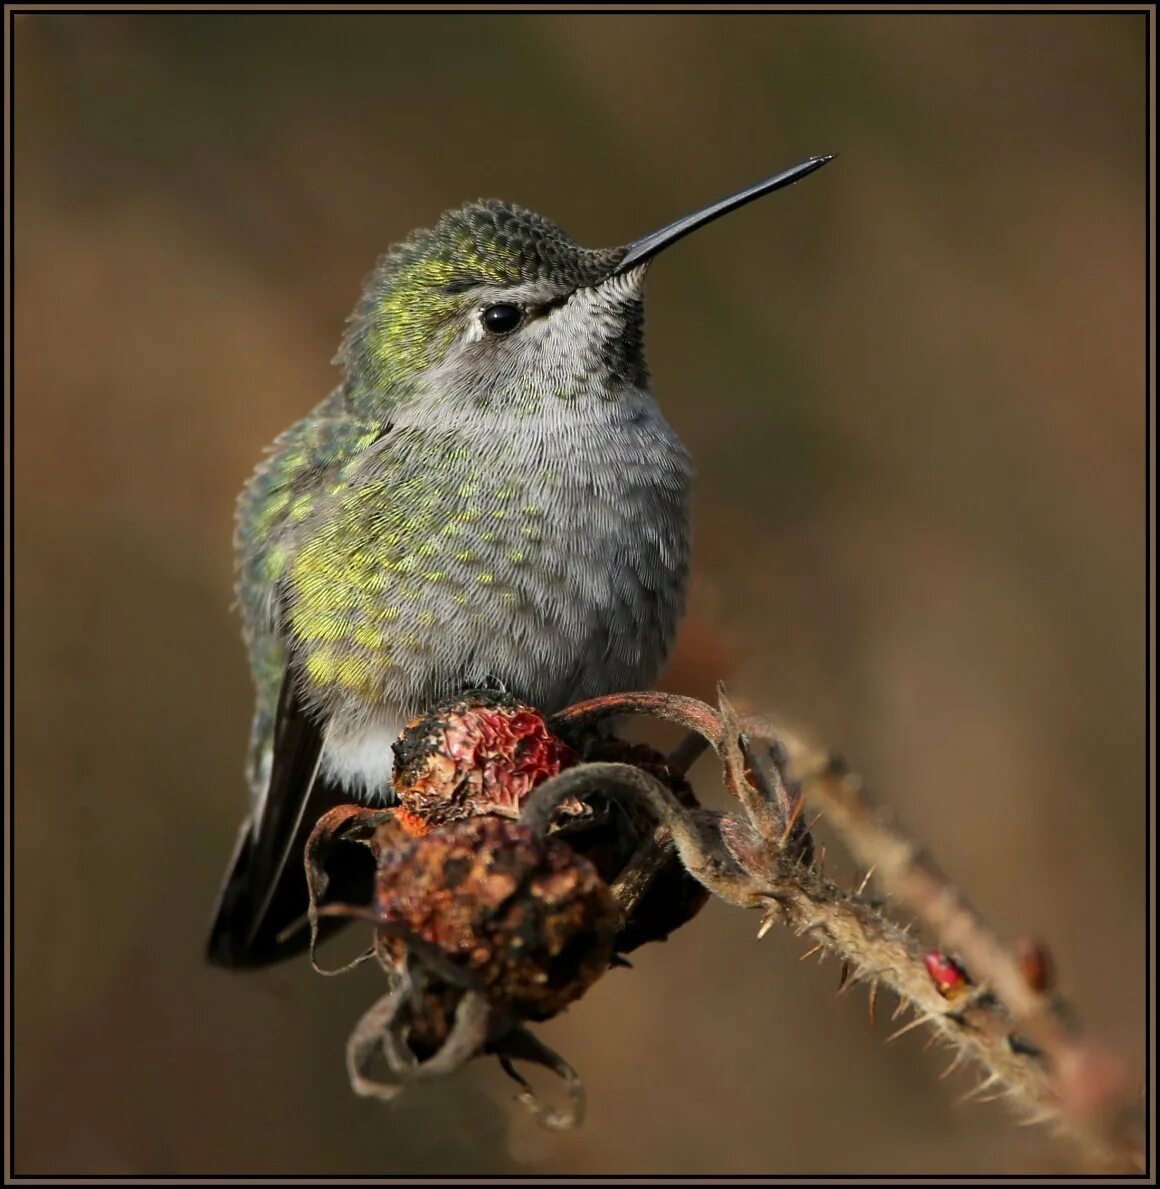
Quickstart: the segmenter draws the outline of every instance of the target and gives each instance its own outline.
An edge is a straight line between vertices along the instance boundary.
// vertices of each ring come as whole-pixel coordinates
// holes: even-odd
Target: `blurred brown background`
[[[832,1001],[837,968],[797,962],[803,946],[778,931],[758,945],[755,916],[717,905],[541,1030],[584,1074],[592,1105],[584,1128],[562,1137],[536,1129],[491,1061],[386,1107],[353,1098],[342,1070],[345,1033],[381,987],[371,971],[324,981],[303,964],[237,977],[201,965],[204,930],[241,813],[250,688],[231,598],[231,502],[267,441],[329,390],[341,326],[374,259],[391,241],[466,199],[495,194],[543,211],[591,246],[620,242],[814,152],[841,154],[826,171],[687,240],[651,276],[648,349],[661,402],[699,461],[696,595],[670,687],[710,695],[715,681],[842,748],[1004,933],[1048,938],[1081,1018],[1132,1059],[1142,1058],[1145,1001],[1144,436],[1145,23],[1143,15],[426,15],[30,15],[16,19],[16,1173],[690,1172],[1075,1172],[1074,1152],[1042,1131],[1016,1128],[1001,1105],[956,1106],[971,1078],[935,1081],[945,1062],[914,1034],[886,1048],[856,994]]]

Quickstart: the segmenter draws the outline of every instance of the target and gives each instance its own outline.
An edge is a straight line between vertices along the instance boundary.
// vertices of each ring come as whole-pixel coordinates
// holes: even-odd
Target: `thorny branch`
[[[838,760],[817,764],[818,753],[782,732],[780,738],[804,773],[803,792],[826,812],[828,821],[844,838],[856,858],[872,867],[875,880],[891,899],[916,913],[939,939],[942,946],[960,956],[977,982],[976,998],[992,994],[1011,1014],[1017,1035],[1044,1055],[1048,1070],[1046,1110],[1058,1109],[1062,1119],[1094,1146],[1132,1166],[1143,1168],[1143,1143],[1136,1097],[1126,1068],[1108,1052],[1083,1037],[1060,999],[1049,994],[1043,978],[999,939],[959,889],[948,880],[931,858],[872,804],[859,777]]]
[[[492,1052],[523,1089],[521,1099],[550,1127],[574,1126],[583,1108],[582,1088],[573,1070],[522,1027],[525,1019],[547,1019],[631,948],[666,935],[697,912],[707,890],[733,904],[764,911],[759,938],[778,922],[793,930],[841,959],[840,993],[859,982],[869,987],[871,1017],[880,985],[914,1015],[889,1040],[925,1025],[955,1053],[943,1076],[970,1059],[985,1075],[967,1097],[1006,1097],[1028,1123],[1053,1122],[1118,1170],[1145,1168],[1145,1140],[1140,1105],[1121,1064],[1081,1033],[1051,990],[1043,951],[1017,954],[1006,947],[929,857],[871,804],[859,778],[840,762],[786,729],[735,711],[721,692],[719,710],[690,698],[657,693],[616,694],[575,705],[546,723],[527,707],[463,703],[411,725],[397,749],[407,775],[395,783],[403,804],[399,811],[342,807],[320,822],[306,851],[313,926],[321,915],[344,914],[376,922],[375,953],[391,978],[392,991],[365,1016],[349,1042],[348,1066],[355,1091],[390,1098],[398,1089],[365,1076],[373,1054],[381,1051],[400,1084],[458,1068],[477,1053]],[[322,855],[342,837],[372,847],[379,868],[373,908],[322,904],[326,883]],[[825,878],[802,814],[807,801],[822,809],[855,858],[871,867],[855,891]],[[666,760],[595,730],[603,721],[635,713],[680,725],[687,734]],[[698,806],[683,774],[711,746],[741,813],[713,813]],[[562,1114],[540,1106],[510,1063],[517,1058],[547,1067],[564,1079],[572,1106]],[[864,892],[872,876],[893,906],[904,907],[925,923],[941,948],[931,951]],[[609,834],[607,809],[611,802],[628,812]],[[505,782],[504,771],[519,774],[518,788]]]
[[[759,937],[777,920],[826,949],[843,958],[842,989],[857,981],[868,983],[873,1003],[879,983],[888,987],[914,1016],[889,1039],[926,1024],[957,1052],[948,1073],[971,1056],[987,1073],[970,1096],[1007,1097],[1031,1123],[1054,1121],[1086,1145],[1096,1157],[1128,1170],[1145,1168],[1145,1138],[1138,1096],[1121,1061],[1082,1035],[1060,1000],[1047,993],[1042,962],[1029,965],[1005,945],[927,854],[873,806],[859,777],[842,762],[790,732],[754,715],[737,715],[721,690],[719,712],[689,698],[652,693],[597,699],[573,707],[557,718],[557,724],[590,723],[628,710],[682,725],[717,749],[728,786],[744,807],[752,833],[726,815],[718,823],[725,850],[741,861],[723,871],[705,856],[714,850],[691,820],[682,829],[665,818],[687,869],[719,896],[746,907],[770,904]],[[840,888],[784,846],[788,831],[777,824],[797,821],[804,801],[814,802],[868,872],[856,893]],[[911,911],[929,927],[944,952],[931,953],[861,893],[871,876],[892,902]],[[571,774],[565,772],[535,794],[536,812],[542,812],[539,798]],[[737,849],[738,827],[747,844]]]

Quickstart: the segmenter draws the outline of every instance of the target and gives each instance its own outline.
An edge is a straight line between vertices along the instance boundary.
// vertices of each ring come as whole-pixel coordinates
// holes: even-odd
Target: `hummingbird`
[[[833,158],[818,155],[622,246],[584,249],[548,219],[497,199],[463,205],[388,250],[369,277],[336,356],[343,380],[317,407],[275,439],[238,499],[235,540],[237,591],[257,696],[247,762],[250,800],[215,912],[206,956],[214,965],[255,968],[302,951],[308,899],[302,857],[306,838],[320,815],[341,802],[392,804],[393,742],[412,717],[466,690],[503,690],[549,714],[585,698],[652,685],[668,655],[684,609],[689,568],[691,457],[655,402],[643,348],[644,282],[652,260],[680,239],[743,205],[799,181]]]

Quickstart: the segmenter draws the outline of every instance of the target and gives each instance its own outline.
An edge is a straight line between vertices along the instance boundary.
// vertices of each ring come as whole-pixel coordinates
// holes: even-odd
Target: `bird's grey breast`
[[[684,604],[688,559],[688,506],[690,465],[687,453],[650,398],[642,393],[634,399],[594,409],[550,438],[534,438],[527,446],[535,459],[528,490],[544,509],[528,550],[520,543],[514,549],[525,557],[511,573],[511,616],[500,606],[491,607],[515,648],[502,657],[519,693],[546,709],[557,709],[576,699],[651,683],[667,653]]]
[[[391,665],[385,676],[382,702],[413,712],[463,689],[490,680],[550,711],[578,698],[651,682],[670,646],[684,603],[688,558],[689,456],[649,395],[634,389],[619,400],[585,401],[582,406],[555,401],[502,418],[460,418],[454,425],[424,419],[397,427],[383,455],[383,508],[375,520],[381,562],[389,572],[376,597],[396,612],[390,637]],[[373,489],[376,471],[371,465],[365,482]]]

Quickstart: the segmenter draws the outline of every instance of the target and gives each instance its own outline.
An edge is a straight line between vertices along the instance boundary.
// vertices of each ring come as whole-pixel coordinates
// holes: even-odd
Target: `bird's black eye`
[[[506,334],[516,329],[522,320],[523,313],[519,306],[505,303],[501,303],[487,307],[482,314],[482,322],[485,329],[492,334]]]

